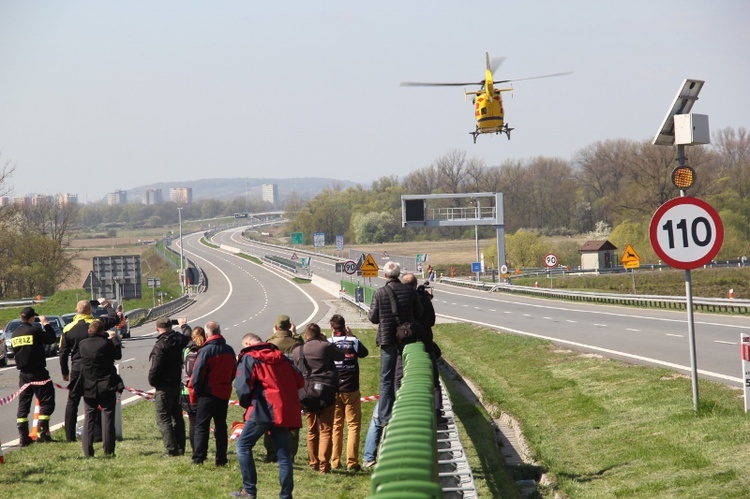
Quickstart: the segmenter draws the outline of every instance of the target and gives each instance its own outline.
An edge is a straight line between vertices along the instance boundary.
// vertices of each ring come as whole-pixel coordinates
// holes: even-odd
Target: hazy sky
[[[453,1],[160,1],[0,0],[0,161],[17,167],[10,181],[14,194],[76,192],[80,200],[99,199],[107,192],[153,183],[226,177],[326,177],[364,182],[388,175],[404,176],[453,150],[463,150],[492,167],[510,159],[550,156],[572,159],[577,151],[602,139],[652,140],[684,78],[707,81],[692,112],[709,115],[711,132],[727,127],[750,127],[750,0],[632,0],[625,2],[569,0],[465,2]],[[506,121],[514,128],[509,142],[504,136],[482,135],[474,145],[468,133],[475,128],[472,105],[464,101],[463,88],[399,88],[400,81],[478,81],[484,77],[484,52],[508,58],[494,77],[506,79],[573,70],[568,77],[516,82],[513,95],[505,94]]]

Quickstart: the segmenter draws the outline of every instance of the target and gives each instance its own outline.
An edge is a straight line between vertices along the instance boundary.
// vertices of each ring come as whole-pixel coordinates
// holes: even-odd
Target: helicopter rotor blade
[[[521,78],[509,79],[493,81],[493,84],[499,84],[511,82],[530,80],[537,79],[555,77],[569,75],[573,72],[562,72],[558,73],[536,76],[532,77]]]
[[[497,57],[490,59],[489,63],[488,68],[494,74],[500,66],[506,59],[506,57]]]
[[[485,83],[482,81],[478,82],[451,83],[422,82],[401,82],[399,86],[412,87],[425,87],[448,86],[459,86],[478,85],[482,85]]]

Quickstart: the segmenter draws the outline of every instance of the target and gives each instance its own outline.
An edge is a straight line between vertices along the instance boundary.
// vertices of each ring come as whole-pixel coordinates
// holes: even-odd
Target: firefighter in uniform
[[[40,404],[37,442],[48,442],[52,440],[48,434],[50,417],[55,407],[55,400],[54,387],[51,381],[49,373],[46,368],[46,361],[45,344],[53,344],[56,339],[55,331],[44,316],[39,317],[32,307],[27,307],[22,310],[20,317],[21,323],[13,332],[11,340],[15,355],[16,367],[19,371],[19,387],[32,382],[47,382],[28,386],[18,397],[17,425],[20,437],[20,445],[24,447],[30,445],[33,441],[29,435],[29,415],[33,398],[35,394]],[[35,327],[34,322],[38,320],[42,323],[42,328]]]

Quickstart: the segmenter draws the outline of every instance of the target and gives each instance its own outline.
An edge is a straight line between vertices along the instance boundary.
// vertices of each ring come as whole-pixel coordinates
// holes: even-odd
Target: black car
[[[63,332],[64,323],[60,316],[45,316],[55,331],[56,335],[56,341],[51,344],[45,345],[45,349],[47,357],[53,357],[58,355],[59,351],[60,339]],[[13,319],[7,324],[3,334],[6,351],[6,358],[14,358],[14,353],[11,340],[13,332],[21,323],[21,319]],[[35,322],[33,327],[41,329],[41,322]]]

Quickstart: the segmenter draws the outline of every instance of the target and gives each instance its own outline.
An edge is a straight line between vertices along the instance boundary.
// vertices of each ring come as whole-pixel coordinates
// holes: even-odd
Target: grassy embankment
[[[435,333],[446,358],[465,376],[481,387],[483,401],[495,418],[503,410],[520,420],[538,463],[558,482],[557,491],[571,497],[749,497],[750,483],[744,464],[750,459],[750,419],[742,411],[741,392],[717,383],[700,381],[701,406],[697,414],[692,410],[690,379],[665,369],[634,366],[589,355],[557,349],[548,342],[488,330],[464,324],[438,325]],[[241,483],[232,443],[228,468],[192,467],[188,458],[161,459],[162,443],[153,421],[153,405],[144,402],[123,410],[125,440],[117,445],[117,459],[83,459],[80,446],[61,442],[15,451],[7,455],[0,483],[8,496],[47,497],[52,489],[57,497],[221,497]],[[461,430],[481,497],[513,497],[512,478],[528,477],[529,467],[505,470],[497,451],[487,413],[461,400],[453,393]],[[336,497],[357,499],[368,495],[370,474],[335,471],[326,477],[306,468],[304,430],[295,466],[296,498]],[[362,360],[362,394],[369,395],[377,390],[378,357],[372,329],[356,332],[371,349],[373,356]],[[259,463],[261,497],[273,497],[278,491],[276,465]],[[363,427],[369,420],[373,404],[364,403]],[[242,411],[232,406],[229,420],[240,420]],[[552,490],[542,488],[541,496],[552,497]]]

